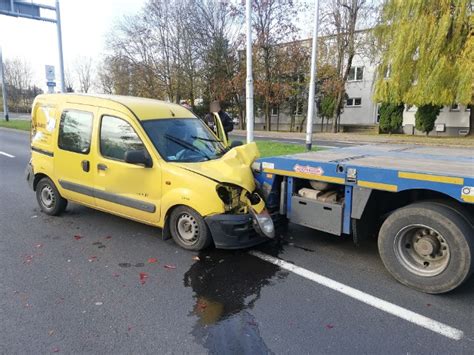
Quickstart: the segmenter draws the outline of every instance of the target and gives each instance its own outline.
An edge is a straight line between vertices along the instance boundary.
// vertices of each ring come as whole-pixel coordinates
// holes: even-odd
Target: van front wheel
[[[212,238],[209,230],[204,220],[200,214],[191,208],[184,206],[176,207],[171,213],[170,218],[170,230],[173,240],[184,249],[197,251],[204,249],[210,245],[212,241]]]
[[[62,197],[53,182],[48,178],[42,178],[38,183],[36,187],[36,195],[38,203],[40,207],[43,212],[49,215],[56,216],[64,212],[67,206],[67,200]]]

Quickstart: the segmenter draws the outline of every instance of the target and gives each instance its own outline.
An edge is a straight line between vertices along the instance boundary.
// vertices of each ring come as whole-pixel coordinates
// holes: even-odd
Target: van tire
[[[62,197],[54,184],[51,179],[46,177],[41,179],[38,183],[36,187],[36,195],[38,203],[42,211],[47,214],[53,216],[59,215],[64,212],[67,206],[67,200]]]
[[[189,250],[198,251],[207,248],[212,242],[211,234],[203,218],[198,212],[191,208],[184,206],[179,206],[172,210],[169,222],[170,232],[172,237],[176,244],[185,249]]]
[[[423,202],[414,204],[395,210],[384,222],[379,233],[378,246],[380,256],[386,268],[392,275],[396,279],[403,284],[423,292],[433,294],[439,294],[451,291],[467,280],[474,268],[474,246],[473,229],[466,218],[451,207],[436,203]]]

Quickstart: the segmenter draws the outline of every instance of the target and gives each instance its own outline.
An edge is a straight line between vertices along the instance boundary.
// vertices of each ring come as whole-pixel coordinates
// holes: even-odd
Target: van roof
[[[127,96],[96,94],[81,94],[69,93],[67,94],[48,94],[40,95],[39,98],[47,100],[52,99],[64,103],[85,104],[113,109],[125,108],[129,110],[140,120],[144,120],[172,118],[195,118],[196,116],[189,110],[179,105],[163,101],[152,99]]]

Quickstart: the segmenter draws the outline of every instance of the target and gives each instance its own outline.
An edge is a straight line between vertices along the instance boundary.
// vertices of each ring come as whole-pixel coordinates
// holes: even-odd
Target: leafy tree
[[[471,11],[470,6],[471,1],[465,0],[402,0],[387,0],[384,5],[380,24],[375,31],[382,53],[375,91],[375,100],[393,103],[404,102],[411,105],[449,105],[454,103],[469,104],[473,102],[474,64],[474,43],[473,28],[470,24]],[[471,110],[471,133],[474,133],[474,121],[473,110]]]
[[[423,105],[419,106],[415,115],[415,126],[418,131],[425,132],[428,136],[429,132],[433,130],[436,119],[440,112],[441,107],[429,104],[427,105]]]
[[[384,133],[393,133],[399,130],[402,125],[403,117],[404,105],[400,104],[382,103],[379,110],[380,116],[380,120],[379,124],[380,130]]]

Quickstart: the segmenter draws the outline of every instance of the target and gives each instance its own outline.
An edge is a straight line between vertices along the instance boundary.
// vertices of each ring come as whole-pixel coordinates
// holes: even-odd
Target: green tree
[[[440,112],[440,106],[437,106],[429,104],[427,105],[423,105],[419,106],[415,114],[415,125],[416,129],[427,134],[428,135],[430,131],[432,131],[434,127],[435,122]]]
[[[404,104],[398,104],[382,103],[379,110],[380,116],[379,126],[381,131],[384,133],[393,133],[399,130],[402,125],[403,118]]]
[[[384,5],[380,25],[375,29],[382,54],[374,96],[377,101],[395,103],[404,102],[411,105],[449,105],[455,103],[467,105],[473,103],[474,61],[474,30],[470,23],[471,9],[469,0],[387,0]],[[471,133],[474,133],[474,121],[473,110],[471,110]]]

